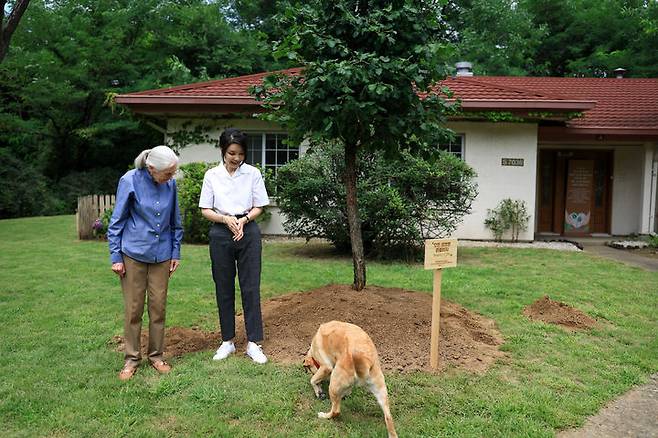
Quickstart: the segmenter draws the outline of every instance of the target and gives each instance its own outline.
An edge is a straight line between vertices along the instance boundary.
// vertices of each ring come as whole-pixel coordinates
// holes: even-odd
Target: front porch
[[[571,239],[579,237],[600,237],[604,239],[619,235],[648,234],[657,232],[656,206],[658,202],[656,183],[658,164],[655,144],[558,144],[540,144],[538,150],[535,233],[537,238],[553,238],[557,236]]]

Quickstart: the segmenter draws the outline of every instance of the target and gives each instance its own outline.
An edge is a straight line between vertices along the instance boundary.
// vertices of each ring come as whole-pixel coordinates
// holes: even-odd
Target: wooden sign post
[[[430,364],[433,369],[438,368],[439,350],[440,311],[441,293],[441,284],[442,268],[455,267],[457,263],[457,239],[432,239],[430,240],[425,240],[425,249],[424,268],[427,270],[434,270],[433,283],[432,318],[431,326],[430,355]]]

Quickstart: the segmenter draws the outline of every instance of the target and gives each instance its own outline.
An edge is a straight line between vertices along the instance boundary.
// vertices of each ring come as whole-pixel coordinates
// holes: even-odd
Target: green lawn
[[[221,363],[211,361],[211,352],[196,353],[174,361],[172,374],[161,376],[148,367],[142,367],[132,381],[122,384],[116,376],[123,358],[107,344],[111,337],[122,333],[122,300],[117,279],[110,271],[106,242],[76,241],[73,216],[0,221],[0,423],[3,436],[104,436],[385,437],[383,417],[373,397],[360,388],[345,400],[340,420],[318,420],[315,412],[328,409],[328,401],[316,401],[301,367],[272,364],[257,366],[239,355]],[[658,275],[582,254],[542,250],[500,249],[462,249],[459,254],[459,267],[444,271],[442,296],[496,320],[506,342],[502,347],[509,355],[481,377],[453,370],[440,375],[390,373],[386,376],[398,433],[403,437],[466,437],[553,436],[557,430],[578,425],[612,398],[643,382],[658,369]],[[333,256],[324,246],[267,242],[264,251],[262,298],[315,288],[325,284],[352,282],[351,260]],[[184,245],[182,266],[171,281],[168,305],[168,326],[198,326],[215,331],[216,313],[207,247]],[[597,329],[575,334],[525,319],[520,310],[544,294],[579,308],[601,321]],[[431,293],[432,276],[419,265],[369,263],[368,283]]]

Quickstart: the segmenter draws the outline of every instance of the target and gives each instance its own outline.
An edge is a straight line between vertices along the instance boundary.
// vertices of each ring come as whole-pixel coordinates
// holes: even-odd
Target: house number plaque
[[[501,158],[501,165],[504,166],[520,166],[520,167],[524,166],[524,159],[522,158]]]

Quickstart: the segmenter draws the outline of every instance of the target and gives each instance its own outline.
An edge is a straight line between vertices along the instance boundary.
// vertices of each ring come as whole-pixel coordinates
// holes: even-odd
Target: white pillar
[[[647,142],[644,146],[644,156],[642,184],[642,204],[640,214],[640,233],[644,234],[648,234],[655,231],[656,204],[656,163],[654,161],[656,158],[656,145]]]
[[[651,211],[653,215],[650,220],[649,226],[651,227],[650,231],[654,233],[658,233],[658,144],[654,144],[654,150],[652,166],[652,187],[651,192],[653,196],[652,206]]]

